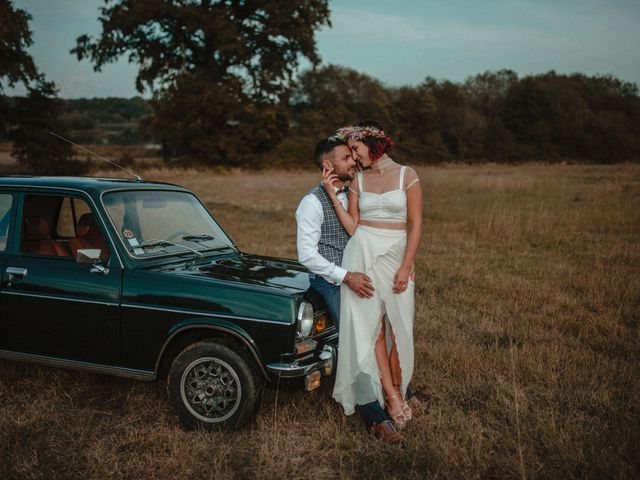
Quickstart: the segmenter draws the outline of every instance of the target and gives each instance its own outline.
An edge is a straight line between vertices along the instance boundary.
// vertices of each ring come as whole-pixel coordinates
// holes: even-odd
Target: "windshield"
[[[142,258],[165,255],[186,254],[202,256],[203,252],[234,248],[232,241],[223,231],[194,195],[187,192],[148,190],[137,191],[119,191],[105,194],[103,200],[106,210],[122,241],[131,255]]]

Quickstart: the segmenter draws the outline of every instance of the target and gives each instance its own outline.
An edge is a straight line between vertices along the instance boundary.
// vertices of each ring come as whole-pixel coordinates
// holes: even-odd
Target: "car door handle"
[[[9,277],[9,280],[11,280],[15,277],[22,278],[26,277],[27,275],[28,270],[25,268],[13,267],[9,267],[5,270]]]

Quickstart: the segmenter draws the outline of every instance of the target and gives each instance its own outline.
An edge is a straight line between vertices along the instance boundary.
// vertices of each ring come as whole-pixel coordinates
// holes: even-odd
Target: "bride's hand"
[[[334,191],[333,184],[338,178],[334,171],[332,167],[331,168],[323,167],[322,174],[322,181],[323,185],[329,196],[332,200],[337,198]]]
[[[394,277],[394,283],[392,291],[397,294],[404,292],[408,286],[409,278],[414,274],[414,270],[413,266],[401,266],[396,273]]]

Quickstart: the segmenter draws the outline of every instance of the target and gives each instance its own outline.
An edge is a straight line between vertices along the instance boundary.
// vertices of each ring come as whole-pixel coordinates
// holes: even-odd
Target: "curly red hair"
[[[369,149],[369,155],[372,161],[376,161],[384,154],[394,146],[394,143],[390,137],[387,136],[383,138],[366,137],[361,140]]]
[[[385,134],[384,138],[379,138],[370,136],[362,138],[361,141],[368,147],[371,160],[376,161],[384,154],[388,152],[394,145],[393,139]],[[369,120],[367,121],[361,121],[354,126],[359,127],[372,127],[384,132],[384,130],[380,124],[375,121]]]

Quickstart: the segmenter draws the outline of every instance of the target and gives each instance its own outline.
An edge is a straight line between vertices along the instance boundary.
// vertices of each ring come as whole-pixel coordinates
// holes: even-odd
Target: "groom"
[[[298,261],[310,271],[310,284],[324,299],[330,314],[339,329],[340,305],[340,286],[343,282],[360,297],[370,298],[374,289],[370,278],[362,272],[349,272],[341,267],[343,252],[349,237],[336,215],[335,210],[321,182],[309,192],[301,201],[296,212]],[[320,171],[325,167],[333,169],[339,180],[334,184],[338,199],[345,208],[347,207],[347,196],[344,185],[355,177],[356,164],[345,141],[337,137],[329,137],[318,142],[315,149],[315,162]],[[392,421],[378,402],[374,402],[356,407],[366,425],[372,429],[375,435],[385,441],[402,441],[403,437],[395,428]]]

